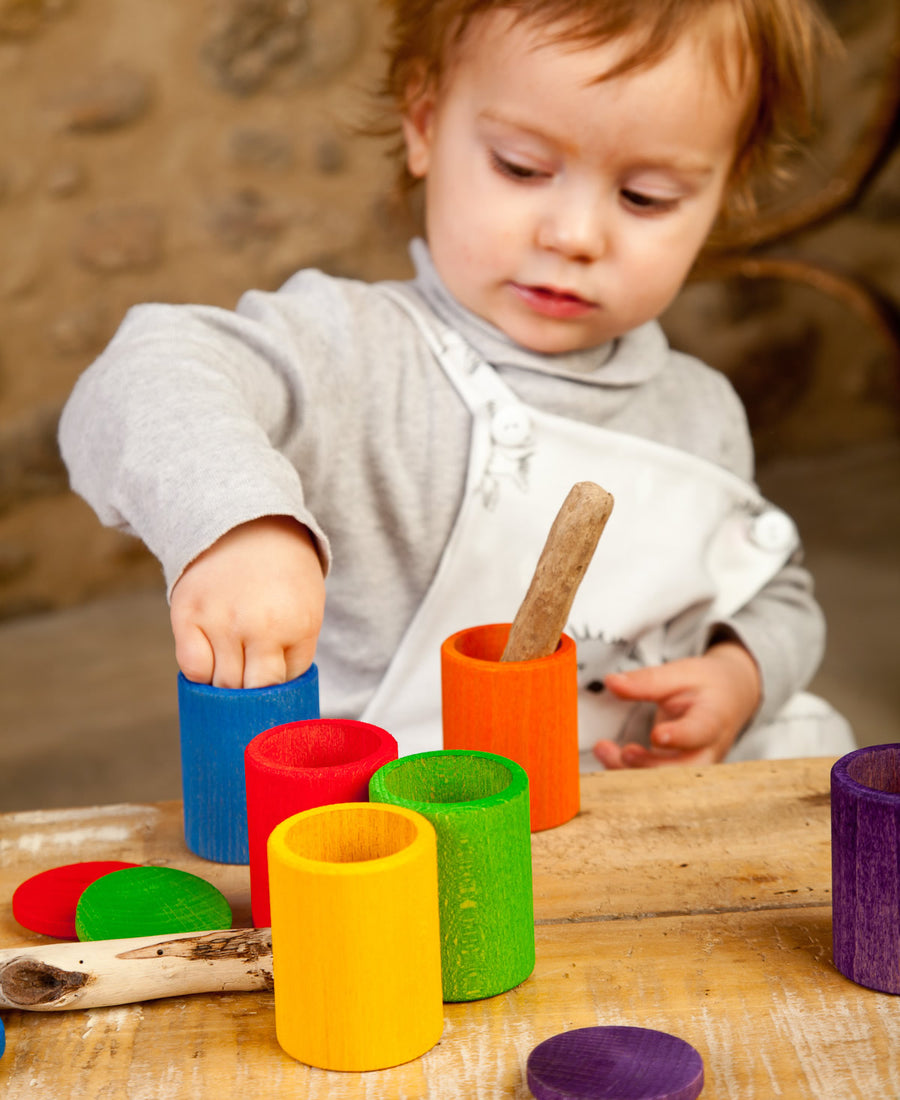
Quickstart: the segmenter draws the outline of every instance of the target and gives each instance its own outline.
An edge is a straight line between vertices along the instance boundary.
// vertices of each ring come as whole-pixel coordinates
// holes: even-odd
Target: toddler
[[[803,121],[815,56],[829,35],[812,6],[798,0],[396,0],[387,89],[399,123],[408,178],[424,184],[425,238],[412,242],[413,280],[367,284],[304,269],[274,293],[248,292],[234,310],[155,304],[132,309],[104,354],[79,380],[63,414],[60,441],[73,483],[105,522],[139,535],[159,558],[167,575],[177,662],[187,678],[226,687],[254,687],[293,678],[318,661],[323,715],[362,718],[391,730],[404,753],[440,747],[440,643],[457,628],[513,618],[557,509],[574,481],[595,480],[615,495],[616,506],[576,600],[567,630],[578,643],[582,764],[609,768],[844,752],[854,747],[847,724],[823,702],[802,693],[821,657],[824,629],[792,521],[754,488],[751,445],[742,407],[724,376],[669,348],[656,318],[670,305],[717,220],[747,208],[753,178],[770,169],[791,125]]]

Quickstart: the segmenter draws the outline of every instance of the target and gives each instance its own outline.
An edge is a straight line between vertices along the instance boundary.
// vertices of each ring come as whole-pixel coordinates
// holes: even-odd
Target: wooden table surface
[[[525,1060],[535,1044],[563,1030],[600,1024],[623,1024],[668,1030],[695,1045],[705,1061],[704,1100],[851,1100],[896,1100],[900,1095],[900,999],[860,988],[836,972],[831,957],[829,758],[584,776],[581,814],[564,827],[533,835],[537,958],[534,974],[514,991],[483,1001],[446,1006],[442,1041],[422,1058],[396,1069],[360,1074],[327,1072],[304,1066],[283,1053],[275,1038],[273,995],[262,992],[198,995],[109,1008],[50,1013],[4,1011],[8,1047],[0,1063],[0,1094],[5,1098],[176,1098],[277,1097],[466,1100],[526,1099]],[[233,904],[236,926],[249,923],[248,869],[207,863],[188,853],[183,842],[179,802],[0,815],[0,947],[47,942],[19,927],[12,918],[10,898],[18,883],[40,870],[79,860],[115,858],[184,868],[215,882]]]

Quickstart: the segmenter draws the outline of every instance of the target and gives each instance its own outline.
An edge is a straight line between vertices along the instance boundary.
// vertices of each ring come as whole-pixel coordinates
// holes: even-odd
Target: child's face
[[[598,346],[661,314],[677,293],[716,217],[732,164],[746,96],[728,92],[715,73],[703,33],[686,35],[660,63],[606,81],[594,81],[623,55],[621,41],[584,48],[550,41],[548,30],[515,20],[503,8],[473,20],[438,86],[413,100],[404,123],[410,172],[426,181],[426,233],[436,268],[457,300],[523,346],[547,354]]]

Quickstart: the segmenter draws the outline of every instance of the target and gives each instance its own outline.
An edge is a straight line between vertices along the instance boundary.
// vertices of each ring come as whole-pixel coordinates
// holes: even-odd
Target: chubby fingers
[[[170,599],[171,619],[178,664],[187,679],[224,688],[254,688],[280,683],[303,674],[313,661],[324,609],[324,581],[321,563],[308,531],[292,519],[277,516],[251,521],[227,532],[188,565],[172,589]]]
[[[604,686],[619,698],[636,701],[648,701],[660,703],[670,697],[673,692],[683,690],[691,682],[686,679],[686,666],[690,665],[690,660],[643,667],[625,672],[607,674],[604,678]]]
[[[707,747],[715,741],[724,728],[724,716],[714,707],[698,698],[681,700],[677,707],[670,705],[659,711],[656,723],[651,732],[652,745],[660,750],[675,750],[683,753]]]
[[[607,770],[635,769],[677,765],[700,765],[714,762],[714,755],[711,749],[705,748],[689,752],[648,747],[635,743],[620,745],[612,741],[604,740],[597,742],[593,747],[594,754]]]
[[[212,683],[215,664],[215,657],[212,645],[204,632],[198,625],[188,622],[181,622],[173,612],[171,617],[175,648],[175,657],[179,668],[186,678],[196,683],[207,684]]]
[[[231,636],[226,632],[218,633],[191,622],[179,622],[173,613],[172,620],[176,661],[184,676],[192,682],[228,688],[240,688],[244,686],[245,671],[244,650],[240,640]]]
[[[307,644],[286,644],[264,637],[244,643],[238,635],[225,631],[217,634],[190,623],[176,627],[173,620],[176,661],[184,676],[191,681],[226,688],[257,688],[282,683],[298,677],[308,670],[315,657],[315,638]]]
[[[315,639],[309,644],[294,644],[272,647],[266,644],[249,644],[244,647],[243,680],[241,685],[245,688],[263,687],[285,682],[297,678],[308,670],[313,661],[315,653]]]
[[[611,770],[623,769],[627,766],[622,757],[622,746],[611,740],[599,740],[594,745],[592,750],[594,755],[606,769]]]
[[[243,648],[243,658],[242,679],[239,686],[245,688],[257,688],[282,683],[287,679],[284,649],[264,647],[257,645],[248,645]]]
[[[707,746],[693,751],[663,750],[630,743],[622,748],[623,767],[638,769],[669,766],[697,766],[715,763],[716,757],[713,749]]]
[[[671,753],[678,755],[704,748],[717,738],[723,722],[723,716],[715,703],[715,697],[703,690],[703,685],[697,674],[701,667],[696,661],[689,659],[608,676],[605,682],[612,692],[620,698],[656,703],[656,716],[651,735],[652,748],[662,758]],[[627,766],[634,766],[644,762],[644,756],[638,753],[639,746],[635,745]]]

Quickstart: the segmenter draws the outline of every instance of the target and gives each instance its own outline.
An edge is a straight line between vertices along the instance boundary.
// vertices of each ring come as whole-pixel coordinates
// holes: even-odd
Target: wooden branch
[[[0,1008],[53,1011],[102,1007],[188,994],[273,988],[271,934],[268,928],[231,930],[46,945],[0,950]]]
[[[501,661],[522,661],[547,656],[556,650],[577,590],[590,563],[600,537],[613,508],[613,497],[594,482],[579,482],[571,489],[554,521],[536,567],[530,586],[513,622]]]

